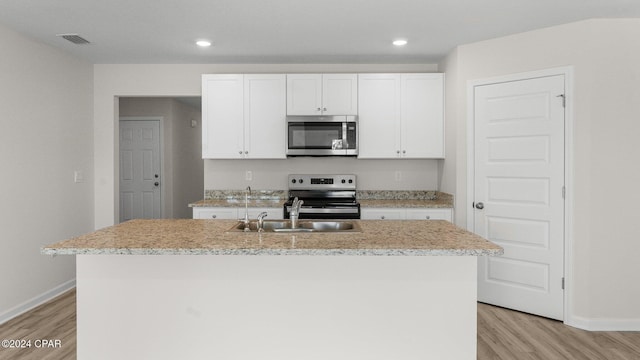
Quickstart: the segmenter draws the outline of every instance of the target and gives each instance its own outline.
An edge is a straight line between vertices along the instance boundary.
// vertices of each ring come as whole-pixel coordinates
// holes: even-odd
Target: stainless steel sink
[[[290,220],[264,220],[263,225],[263,230],[266,232],[280,232],[284,233],[297,232],[361,232],[361,228],[357,222],[344,220],[340,221],[334,220],[299,220],[296,227],[292,228]],[[245,225],[244,222],[239,222],[232,227],[228,232],[244,232]],[[249,221],[249,231],[254,232],[258,230],[258,221]]]

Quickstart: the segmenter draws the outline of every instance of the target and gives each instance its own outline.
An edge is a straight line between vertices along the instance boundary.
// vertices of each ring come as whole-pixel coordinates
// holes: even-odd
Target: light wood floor
[[[484,304],[478,304],[478,360],[562,360],[566,359],[585,360],[640,360],[640,332],[589,332],[567,326],[560,322]],[[0,360],[65,360],[76,359],[76,335],[75,290],[71,290],[57,298],[0,326],[0,339],[38,339],[61,340],[61,348],[48,349],[31,347],[27,349],[5,349],[0,347]]]

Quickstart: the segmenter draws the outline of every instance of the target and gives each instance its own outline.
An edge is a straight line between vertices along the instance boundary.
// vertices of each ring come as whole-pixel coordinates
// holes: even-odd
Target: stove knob
[[[296,183],[296,179],[292,179],[291,181],[294,185]]]
[[[349,179],[348,182],[350,184],[354,183],[353,182],[353,179]]]
[[[303,183],[303,179],[302,178],[298,180],[299,183]]]
[[[343,183],[346,183],[346,181],[347,180],[343,179],[342,178],[341,183],[345,184]]]

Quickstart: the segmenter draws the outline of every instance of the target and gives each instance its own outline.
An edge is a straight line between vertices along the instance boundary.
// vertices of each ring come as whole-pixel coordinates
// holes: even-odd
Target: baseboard
[[[572,318],[566,320],[565,324],[570,326],[589,331],[640,331],[640,319],[637,318],[633,319],[621,319],[599,318],[594,319],[575,316],[570,317]]]
[[[56,287],[18,305],[1,314],[0,315],[0,325],[42,304],[50,300],[75,287],[76,285],[76,279],[72,279]]]

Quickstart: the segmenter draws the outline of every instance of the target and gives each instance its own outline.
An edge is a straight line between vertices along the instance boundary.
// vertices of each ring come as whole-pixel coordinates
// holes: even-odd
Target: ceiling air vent
[[[90,44],[90,42],[77,34],[58,34],[55,36],[61,37],[77,45],[81,45]]]

